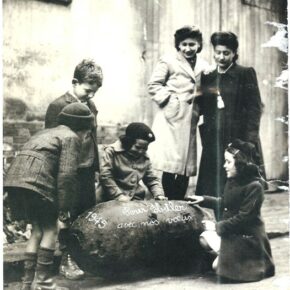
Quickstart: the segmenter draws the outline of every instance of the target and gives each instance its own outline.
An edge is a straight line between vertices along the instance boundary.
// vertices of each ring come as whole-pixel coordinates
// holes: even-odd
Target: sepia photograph
[[[2,215],[3,289],[12,290],[192,290],[216,289],[235,290],[290,290],[288,110],[288,0],[2,0]]]

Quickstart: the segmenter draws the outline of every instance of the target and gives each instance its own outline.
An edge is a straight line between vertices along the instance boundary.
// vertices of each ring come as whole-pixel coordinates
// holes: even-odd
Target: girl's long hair
[[[246,181],[258,178],[262,179],[259,168],[254,162],[256,153],[255,146],[251,143],[242,141],[238,139],[231,143],[230,143],[226,149],[226,151],[230,153],[234,156],[236,169],[237,169],[237,177],[238,179]]]

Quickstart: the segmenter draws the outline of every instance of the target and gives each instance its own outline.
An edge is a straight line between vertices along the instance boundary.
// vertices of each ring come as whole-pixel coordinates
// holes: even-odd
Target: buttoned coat
[[[152,75],[148,85],[148,91],[153,101],[158,105],[156,114],[153,122],[152,129],[156,137],[156,141],[150,145],[148,152],[154,168],[163,171],[176,174],[191,176],[196,174],[196,128],[199,116],[198,107],[194,101],[196,88],[200,80],[200,76],[202,71],[207,68],[207,63],[198,57],[193,71],[188,61],[183,57],[181,53],[177,52],[176,54],[163,56],[159,61]]]
[[[203,123],[199,127],[202,144],[202,152],[197,185],[197,194],[204,195],[211,195],[215,192],[220,195],[223,191],[226,180],[225,172],[223,168],[224,160],[224,152],[228,144],[237,138],[255,144],[258,154],[255,163],[261,166],[263,171],[263,161],[259,133],[260,120],[262,112],[262,106],[260,94],[255,69],[248,67],[244,67],[237,64],[234,64],[225,74],[220,74],[215,70],[208,74],[202,74],[201,79],[201,95],[195,99],[200,108],[200,113]],[[219,93],[224,104],[224,108],[218,108],[218,97]]]
[[[231,279],[241,281],[255,281],[260,280],[268,276],[274,275],[275,269],[272,257],[270,244],[265,229],[264,223],[261,217],[261,208],[264,198],[264,191],[262,186],[258,180],[244,181],[236,179],[229,179],[226,184],[224,194],[222,198],[217,198],[208,196],[204,196],[204,202],[200,205],[219,210],[222,214],[221,220],[217,222],[216,229],[219,236],[221,236],[221,247],[219,253],[219,257],[217,271],[218,275]]]
[[[78,189],[78,182],[77,171],[81,146],[81,141],[77,135],[67,126],[61,125],[55,128],[43,130],[32,137],[23,147],[21,151],[16,157],[9,168],[4,180],[4,188],[9,190],[12,187],[28,189],[37,193],[46,200],[52,203],[55,207],[65,211],[72,209]]]
[[[159,179],[152,168],[150,160],[147,155],[142,156],[136,160],[129,156],[119,140],[113,144],[104,147],[104,151],[101,160],[100,182],[98,185],[96,192],[98,202],[116,199],[122,194],[128,196],[132,199],[144,199],[145,195],[144,187],[140,183],[142,180],[154,197],[160,196],[164,196],[163,188]]]

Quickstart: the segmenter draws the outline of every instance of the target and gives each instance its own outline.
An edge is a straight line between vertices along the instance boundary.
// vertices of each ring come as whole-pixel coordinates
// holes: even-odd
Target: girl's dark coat
[[[202,74],[201,79],[201,95],[196,99],[200,107],[200,115],[203,115],[204,123],[199,127],[203,146],[197,185],[197,194],[204,195],[213,195],[215,192],[220,195],[223,191],[226,178],[223,168],[224,158],[224,151],[228,144],[237,138],[255,144],[259,153],[256,162],[259,165],[263,164],[259,133],[260,119],[262,111],[262,105],[255,70],[252,68],[244,67],[235,63],[225,74],[218,74],[217,70],[207,74]],[[219,91],[225,105],[224,109],[217,109],[217,99]]]
[[[253,180],[249,182],[245,182],[234,179],[230,179],[226,184],[223,198],[204,196],[204,201],[201,205],[209,208],[218,209],[221,213],[222,219],[216,223],[216,228],[217,232],[221,237],[221,245],[217,273],[220,276],[239,281],[257,281],[274,274],[275,269],[271,253],[270,245],[261,216],[261,208],[264,197],[263,188],[258,180]]]

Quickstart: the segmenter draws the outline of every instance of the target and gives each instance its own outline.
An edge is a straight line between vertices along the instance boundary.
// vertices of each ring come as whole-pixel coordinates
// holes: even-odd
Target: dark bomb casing
[[[186,201],[163,201],[147,200],[145,201],[133,201],[127,202],[111,201],[103,203],[97,205],[80,216],[74,222],[70,231],[70,246],[73,256],[83,270],[96,274],[105,273],[116,270],[120,271],[131,268],[149,267],[153,268],[184,265],[197,262],[204,252],[200,246],[198,238],[203,229],[201,221],[204,219],[213,219],[209,213],[197,206],[188,205]]]

